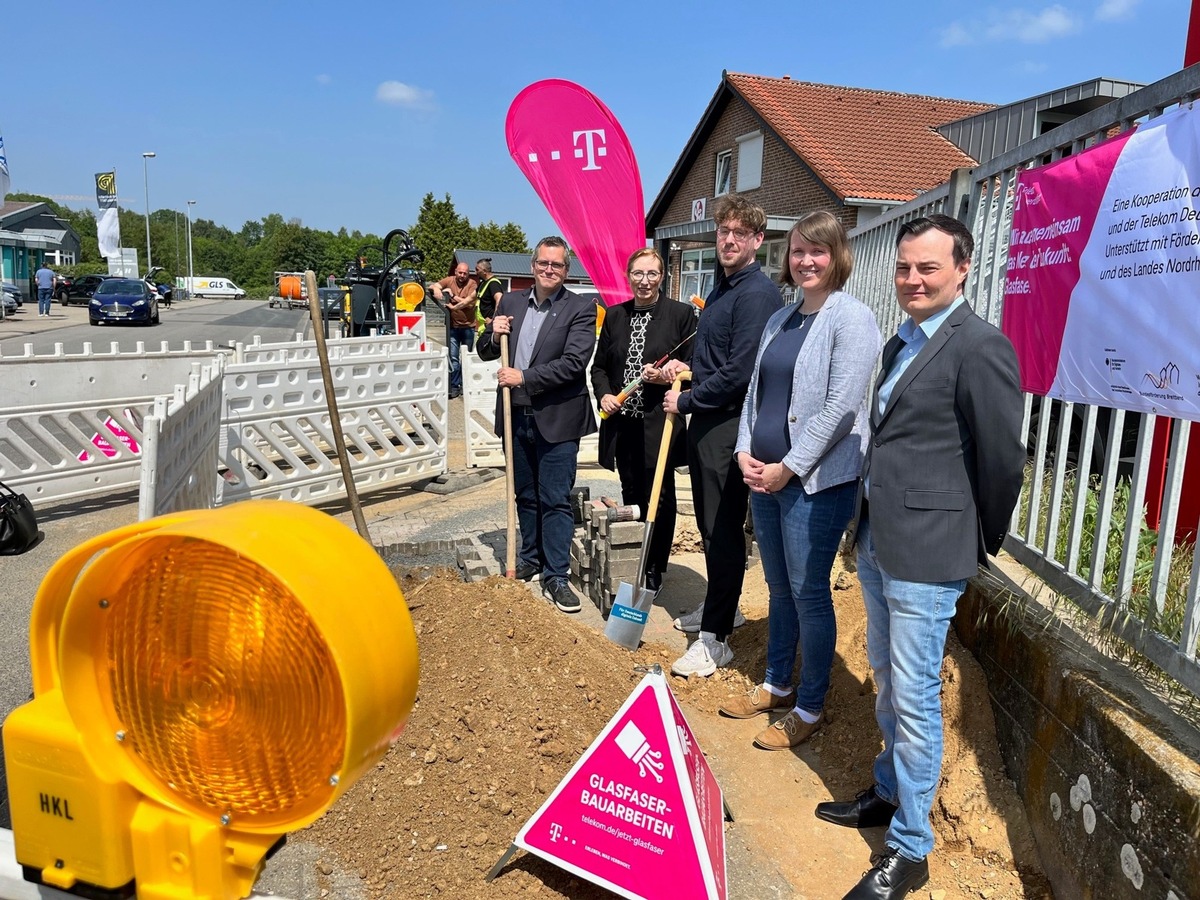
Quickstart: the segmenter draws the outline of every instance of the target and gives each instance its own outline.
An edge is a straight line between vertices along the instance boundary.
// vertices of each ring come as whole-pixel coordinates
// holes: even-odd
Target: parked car
[[[12,296],[18,308],[23,305],[23,296],[20,289],[16,284],[9,282],[2,282],[0,285],[0,290],[6,295]]]
[[[97,286],[89,302],[89,322],[96,327],[104,322],[140,322],[144,324],[159,324],[158,298],[140,278],[107,278]]]
[[[0,283],[0,292],[3,296],[4,307],[7,314],[15,313],[17,309],[23,305],[22,296],[19,288],[14,284],[8,282]]]
[[[58,282],[55,288],[55,295],[61,305],[66,306],[74,302],[88,302],[100,284],[112,276],[98,274],[93,274],[71,278],[59,275]]]
[[[17,311],[18,305],[13,295],[7,289],[0,292],[0,303],[2,303],[4,315],[15,315]]]

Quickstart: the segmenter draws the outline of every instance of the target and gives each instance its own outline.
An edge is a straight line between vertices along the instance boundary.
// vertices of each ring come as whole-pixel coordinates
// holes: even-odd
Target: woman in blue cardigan
[[[795,287],[800,299],[772,316],[764,331],[742,412],[735,454],[750,492],[753,520],[769,594],[767,664],[764,682],[747,695],[732,698],[719,708],[727,717],[746,718],[777,709],[789,712],[755,737],[755,745],[768,750],[790,749],[809,738],[821,725],[836,641],[836,624],[829,579],[837,548],[853,509],[868,433],[867,390],[882,340],[873,314],[863,303],[841,290],[851,274],[852,258],[844,226],[824,210],[804,215],[788,233],[788,263],[780,281]],[[791,687],[797,646],[803,656],[798,686]]]

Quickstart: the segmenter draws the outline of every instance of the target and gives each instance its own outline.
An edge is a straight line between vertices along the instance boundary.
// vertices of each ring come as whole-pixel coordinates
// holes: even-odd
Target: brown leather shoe
[[[795,691],[790,691],[786,696],[778,696],[769,691],[762,685],[756,685],[750,693],[728,698],[718,709],[722,715],[739,719],[747,719],[774,709],[791,708],[795,701]]]
[[[753,743],[760,748],[768,750],[784,750],[792,748],[804,742],[824,724],[824,714],[814,723],[806,723],[794,709],[779,720],[756,736]]]

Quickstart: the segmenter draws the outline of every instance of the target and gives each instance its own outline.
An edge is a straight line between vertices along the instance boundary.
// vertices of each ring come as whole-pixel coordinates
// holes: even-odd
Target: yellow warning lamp
[[[178,513],[117,529],[74,548],[50,569],[35,598],[30,630],[34,699],[13,711],[4,722],[3,737],[16,857],[28,879],[89,897],[105,892],[147,900],[240,898],[249,895],[267,854],[286,833],[312,823],[384,753],[403,728],[415,698],[418,676],[417,642],[406,604],[393,575],[368,543],[327,514],[284,501],[258,500],[219,509]]]
[[[414,282],[405,282],[398,287],[395,296],[395,307],[397,311],[410,312],[414,311],[425,298],[425,291],[421,284]]]

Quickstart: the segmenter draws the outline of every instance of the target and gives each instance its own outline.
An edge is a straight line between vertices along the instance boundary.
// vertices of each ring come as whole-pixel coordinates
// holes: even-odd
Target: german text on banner
[[[521,91],[510,106],[506,121],[506,137],[509,151],[521,171],[525,174],[608,306],[629,299],[630,292],[624,269],[629,255],[646,245],[642,186],[636,160],[624,130],[609,109],[588,90],[570,81],[551,79],[534,83]]]
[[[1200,111],[1184,106],[1093,148],[1047,166],[1021,173],[1015,188],[1002,326],[1017,350],[1024,390],[1054,398],[1193,420],[1200,418],[1200,324],[1195,298],[1200,295]]]
[[[100,255],[106,258],[119,255],[120,241],[119,212],[114,172],[95,174],[97,203],[100,211],[97,220],[97,233]]]
[[[513,843],[579,876],[631,900],[676,900],[681,897],[723,900],[727,896],[721,791],[661,673],[648,674],[539,810],[522,828]]]

